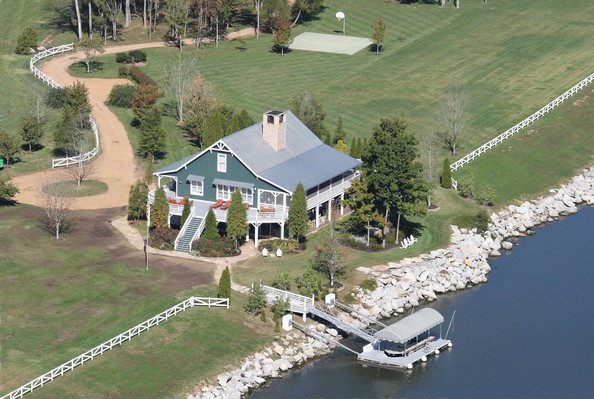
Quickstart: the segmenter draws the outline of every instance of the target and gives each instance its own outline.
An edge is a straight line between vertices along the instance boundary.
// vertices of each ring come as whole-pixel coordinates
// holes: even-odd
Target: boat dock
[[[420,361],[426,361],[428,356],[433,354],[438,355],[442,349],[452,347],[451,341],[441,337],[441,325],[444,321],[443,315],[431,308],[424,308],[388,326],[376,320],[363,315],[347,305],[337,303],[331,295],[325,308],[316,304],[314,297],[307,297],[260,284],[267,297],[267,302],[271,303],[278,299],[288,300],[290,304],[290,312],[302,313],[304,322],[308,313],[331,324],[346,333],[354,335],[368,342],[360,354],[336,341],[332,342],[357,355],[358,360],[379,366],[412,369],[413,365]],[[364,330],[353,325],[343,320],[333,313],[332,309],[335,305],[341,308],[368,324]],[[318,339],[328,340],[328,338],[309,330],[306,326],[293,322],[298,328]],[[431,329],[440,326],[439,337],[431,335]],[[371,325],[378,326],[380,330],[374,329]]]

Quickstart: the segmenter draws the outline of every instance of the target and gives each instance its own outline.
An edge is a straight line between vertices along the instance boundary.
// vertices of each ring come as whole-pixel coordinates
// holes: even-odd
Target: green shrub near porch
[[[221,237],[217,239],[200,238],[192,243],[192,253],[199,256],[210,257],[225,257],[238,255],[240,251],[236,249],[234,239],[227,237]]]

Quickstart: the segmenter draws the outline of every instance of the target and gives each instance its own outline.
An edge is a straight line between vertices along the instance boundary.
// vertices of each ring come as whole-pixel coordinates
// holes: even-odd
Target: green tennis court
[[[296,37],[290,47],[293,50],[300,50],[326,52],[352,55],[364,48],[369,46],[372,42],[370,39],[366,38],[338,35],[322,34],[318,33],[306,32]]]

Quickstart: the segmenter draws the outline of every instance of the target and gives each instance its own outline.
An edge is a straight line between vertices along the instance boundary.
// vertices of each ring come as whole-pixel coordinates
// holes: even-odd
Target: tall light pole
[[[345,28],[346,20],[345,14],[342,12],[340,11],[336,13],[336,17],[338,20],[343,22],[343,26],[342,33],[344,36],[346,32]]]

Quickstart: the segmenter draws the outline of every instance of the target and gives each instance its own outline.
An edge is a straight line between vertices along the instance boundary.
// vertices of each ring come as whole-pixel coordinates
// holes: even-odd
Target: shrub
[[[441,179],[441,186],[446,189],[450,189],[452,187],[451,184],[451,175],[450,162],[448,158],[446,158],[445,160],[444,158],[443,169]]]
[[[253,288],[248,296],[247,301],[243,308],[244,308],[245,312],[252,315],[256,315],[260,314],[266,305],[266,296],[264,292],[257,283]]]
[[[467,198],[474,198],[474,190],[475,180],[474,175],[466,175],[459,178],[458,189],[459,193],[462,197]]]
[[[130,58],[132,63],[139,62],[146,62],[147,60],[147,56],[145,52],[141,50],[133,50],[128,53],[129,58]]]
[[[262,322],[266,322],[267,320],[266,313],[265,309],[261,311],[260,315],[260,319]]]
[[[284,300],[279,298],[272,303],[273,316],[273,320],[278,320],[289,311],[290,307],[290,301],[287,299]]]
[[[38,38],[37,32],[35,28],[30,26],[25,28],[17,40],[17,44],[15,50],[16,54],[29,54],[30,50],[31,49],[35,50],[37,48]]]
[[[239,254],[239,252],[235,247],[235,241],[232,239],[227,237],[223,237],[213,240],[201,237],[200,239],[192,243],[192,250],[200,256],[211,257],[221,257],[234,256]]]
[[[68,93],[67,89],[63,88],[50,88],[47,93],[46,97],[45,102],[47,106],[53,109],[59,109],[63,107],[66,102],[68,98]]]
[[[228,267],[226,267],[222,273],[221,278],[220,276],[219,284],[218,297],[221,298],[229,298],[230,300],[231,292],[231,281],[230,272]]]
[[[264,240],[260,241],[259,246],[260,250],[265,248],[271,253],[275,253],[279,247],[284,254],[293,253],[297,253],[302,249],[300,243],[295,239],[288,239],[284,240],[276,239],[269,240]]]
[[[120,67],[119,65],[118,72],[120,77],[130,77],[130,67],[127,65],[121,65]]]
[[[496,194],[493,188],[486,184],[480,184],[475,188],[474,197],[478,204],[482,205],[493,206]]]
[[[115,85],[112,89],[109,96],[107,101],[108,105],[114,106],[122,108],[131,108],[134,95],[136,88],[131,85]]]
[[[291,287],[291,278],[289,274],[285,272],[277,272],[272,283],[272,287],[283,290],[288,291],[290,291]]]
[[[119,63],[127,64],[133,62],[133,58],[128,54],[123,52],[118,52],[120,53],[116,53],[116,62]]]
[[[140,84],[136,89],[133,95],[132,102],[132,110],[135,115],[141,122],[147,113],[156,102],[159,94],[158,91],[157,86],[148,84]]]
[[[366,279],[361,282],[360,287],[363,289],[370,290],[368,291],[373,291],[377,288],[377,284],[376,280],[372,279]]]
[[[130,72],[130,75],[137,83],[142,84],[153,85],[157,87],[158,87],[158,85],[156,81],[155,81],[147,74],[139,68],[134,66],[133,66],[129,68]]]
[[[319,298],[322,291],[322,286],[321,279],[319,275],[311,266],[307,266],[303,274],[295,279],[299,291],[301,295],[308,296],[314,296]]]
[[[176,237],[177,237],[178,231],[170,228],[156,227],[151,230],[149,237],[151,247],[156,248],[163,250],[173,250]]]
[[[488,230],[488,226],[491,220],[488,214],[485,210],[481,210],[474,216],[473,221],[473,223],[479,233],[482,233]]]

